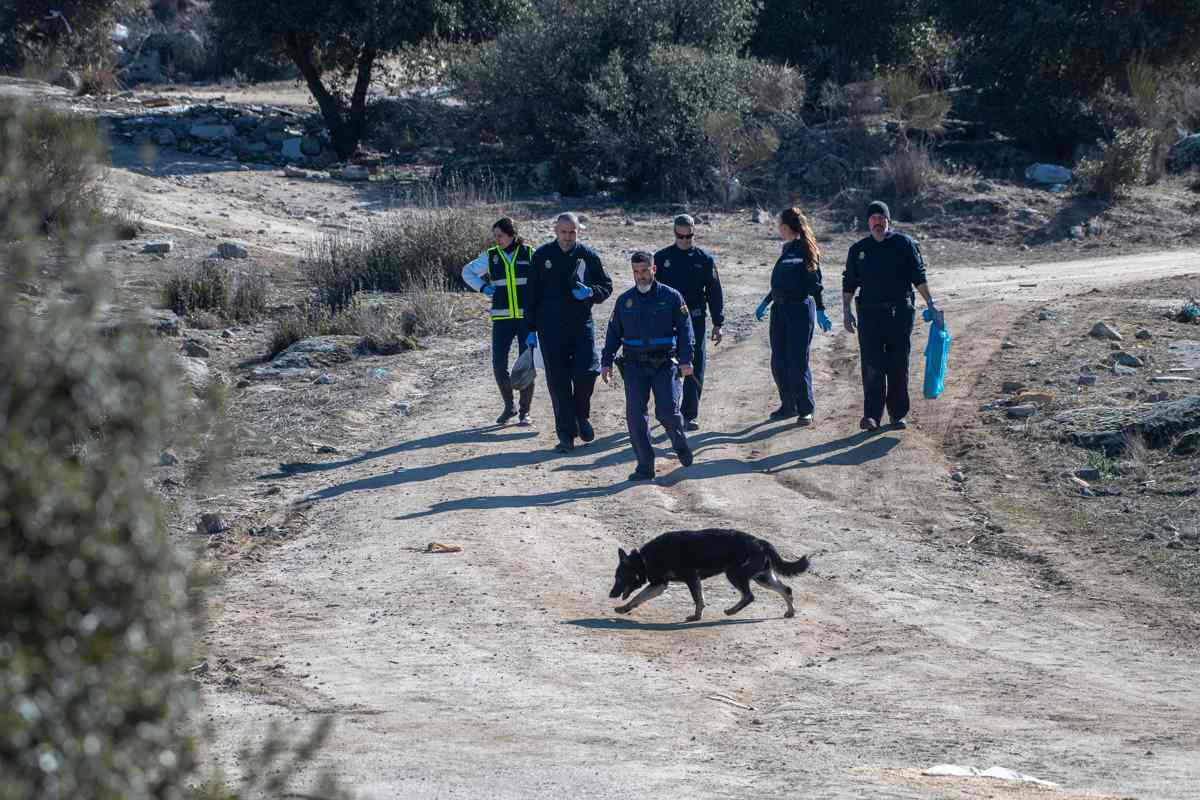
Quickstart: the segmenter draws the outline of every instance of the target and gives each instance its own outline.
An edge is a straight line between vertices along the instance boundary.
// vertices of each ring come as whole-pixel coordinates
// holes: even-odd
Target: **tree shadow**
[[[1093,197],[1075,196],[1063,204],[1049,221],[1040,228],[1030,231],[1023,242],[1032,246],[1062,241],[1070,238],[1070,228],[1077,226],[1086,226],[1089,220],[1100,215],[1112,206],[1112,202]]]
[[[702,432],[688,437],[694,453],[697,457],[706,450],[723,444],[744,445],[762,441],[791,428],[790,424],[782,424],[768,429],[758,430],[772,423],[768,420],[755,423],[735,432]],[[578,464],[564,465],[554,471],[585,471],[635,461],[635,456],[631,448],[623,451],[610,453],[587,464]],[[653,445],[660,445],[670,440],[662,426],[657,424],[652,430],[651,441]]]
[[[729,618],[688,622],[663,623],[643,622],[626,617],[616,618],[585,618],[570,620],[565,620],[561,623],[589,629],[598,630],[676,631],[691,629],[734,625],[757,624],[772,621],[768,618]]]

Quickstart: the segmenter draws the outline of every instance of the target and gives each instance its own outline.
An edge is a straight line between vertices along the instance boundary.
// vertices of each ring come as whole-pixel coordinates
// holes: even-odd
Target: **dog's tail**
[[[785,576],[793,576],[798,575],[808,570],[810,563],[807,554],[794,561],[785,561],[780,555],[773,545],[764,541],[765,548],[773,568],[779,573]]]

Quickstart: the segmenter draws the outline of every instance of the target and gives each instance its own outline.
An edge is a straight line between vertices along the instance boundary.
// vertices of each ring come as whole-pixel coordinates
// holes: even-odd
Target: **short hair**
[[[578,228],[580,224],[578,216],[573,212],[562,212],[557,218],[555,224],[570,223]]]
[[[692,216],[685,214],[681,214],[675,217],[673,224],[676,227],[695,227],[695,222]]]
[[[646,251],[639,250],[634,252],[631,257],[631,264],[641,263],[645,263],[653,265],[653,259],[650,253]]]

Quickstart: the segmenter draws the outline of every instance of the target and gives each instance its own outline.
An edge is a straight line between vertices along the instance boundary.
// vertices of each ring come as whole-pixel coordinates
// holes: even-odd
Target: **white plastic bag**
[[[520,354],[514,363],[510,373],[511,386],[519,391],[532,387],[536,381],[537,369],[535,363],[535,353],[539,348],[528,348]]]

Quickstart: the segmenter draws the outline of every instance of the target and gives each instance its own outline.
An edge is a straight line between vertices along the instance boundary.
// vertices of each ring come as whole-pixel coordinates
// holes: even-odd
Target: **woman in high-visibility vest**
[[[514,405],[513,390],[508,369],[512,344],[516,340],[519,354],[527,348],[526,339],[529,331],[525,319],[528,280],[533,249],[523,242],[512,219],[504,216],[493,224],[492,233],[496,243],[462,268],[462,277],[468,285],[491,298],[492,342],[492,358],[494,375],[504,403],[504,408],[495,422],[503,424],[518,415],[518,425],[531,425],[530,406],[534,390],[532,386],[520,391],[519,410]]]

